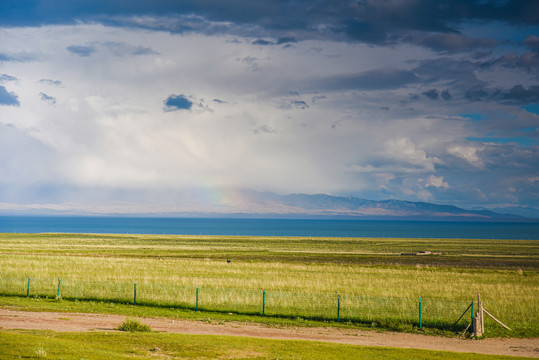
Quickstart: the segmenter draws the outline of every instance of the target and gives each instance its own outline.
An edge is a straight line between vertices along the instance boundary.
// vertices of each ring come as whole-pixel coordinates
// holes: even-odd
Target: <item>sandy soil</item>
[[[250,324],[227,322],[223,324],[215,324],[198,321],[176,320],[164,318],[139,318],[140,321],[150,326],[154,331],[163,332],[189,334],[221,335],[242,336],[273,339],[287,339],[321,341],[356,345],[422,349],[518,356],[523,356],[539,358],[539,339],[527,339],[501,338],[478,340],[469,340],[412,334],[387,332],[383,333],[330,328],[276,328]],[[7,329],[33,329],[76,332],[97,331],[116,331],[115,328],[125,320],[126,316],[101,314],[42,312],[29,312],[0,308],[0,328]]]

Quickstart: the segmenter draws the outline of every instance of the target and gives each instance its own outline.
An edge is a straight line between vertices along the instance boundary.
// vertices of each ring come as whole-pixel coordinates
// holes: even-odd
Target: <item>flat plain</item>
[[[512,328],[511,333],[487,319],[486,336],[538,337],[539,248],[537,240],[413,239],[207,236],[62,234],[0,234],[0,293],[12,296],[15,303],[27,294],[35,297],[52,298],[57,295],[58,281],[62,279],[62,297],[66,300],[133,303],[133,286],[137,283],[137,304],[161,308],[172,307],[184,311],[202,310],[213,311],[213,316],[245,315],[254,321],[268,322],[272,318],[290,323],[300,323],[306,320],[323,321],[334,325],[367,326],[405,331],[418,331],[418,298],[422,299],[424,329],[460,331],[470,322],[467,314],[457,326],[451,326],[479,294],[490,312]],[[430,250],[441,255],[408,255]]]

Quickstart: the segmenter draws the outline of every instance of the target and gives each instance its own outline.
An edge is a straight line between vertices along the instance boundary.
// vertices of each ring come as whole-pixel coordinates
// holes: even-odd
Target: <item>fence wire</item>
[[[93,300],[117,302],[156,306],[169,306],[193,309],[268,316],[356,322],[370,324],[402,324],[419,325],[419,298],[378,297],[349,293],[314,293],[253,289],[232,288],[211,286],[194,286],[140,282],[95,281],[88,280],[48,278],[6,277],[0,279],[0,294],[7,295],[56,298],[58,294],[65,299]],[[422,298],[422,325],[427,327],[450,328],[468,306],[467,302]]]

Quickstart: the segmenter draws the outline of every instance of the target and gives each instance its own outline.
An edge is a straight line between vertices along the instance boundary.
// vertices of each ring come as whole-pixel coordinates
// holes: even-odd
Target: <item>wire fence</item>
[[[96,281],[87,280],[52,278],[4,277],[0,280],[0,294],[4,295],[105,301],[139,305],[170,307],[198,310],[265,316],[359,323],[388,327],[401,325],[457,330],[464,328],[469,321],[463,321],[455,325],[456,320],[469,308],[470,302],[428,298],[376,297],[347,292],[337,293],[310,293],[302,292],[236,288],[209,286],[192,286],[143,282]]]

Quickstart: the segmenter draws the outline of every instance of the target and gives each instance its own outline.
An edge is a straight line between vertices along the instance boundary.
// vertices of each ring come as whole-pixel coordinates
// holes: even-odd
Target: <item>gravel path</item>
[[[321,341],[357,345],[424,349],[489,354],[534,357],[539,359],[539,339],[500,338],[479,340],[468,340],[416,334],[385,332],[356,331],[348,329],[324,328],[276,328],[259,325],[229,322],[222,324],[214,324],[200,321],[174,320],[166,318],[139,318],[140,321],[150,326],[154,331],[163,332],[189,334],[220,335],[242,336],[273,339]],[[7,329],[33,329],[75,332],[98,331],[116,331],[115,328],[125,320],[125,316],[118,315],[56,312],[29,312],[0,308],[0,328]]]

